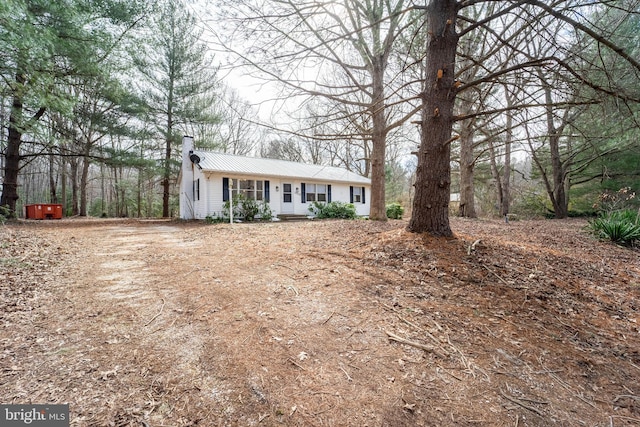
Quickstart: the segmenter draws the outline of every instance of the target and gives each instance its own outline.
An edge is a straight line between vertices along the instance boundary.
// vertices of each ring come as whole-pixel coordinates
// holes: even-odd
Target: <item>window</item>
[[[358,187],[350,186],[350,203],[362,203],[362,204],[366,203],[365,200],[365,187]]]
[[[231,195],[233,199],[241,195],[247,199],[259,201],[269,201],[269,180],[257,180],[229,178],[223,178],[223,201],[229,201],[229,190],[231,189]]]
[[[354,187],[353,190],[353,203],[362,203],[362,188],[360,187]]]
[[[252,200],[262,201],[264,198],[264,181],[256,180],[232,179],[230,184],[232,185],[232,196],[236,198],[239,194],[243,196],[247,199]]]
[[[283,202],[287,203],[291,203],[292,201],[292,185],[288,183],[284,183],[283,186]]]
[[[306,200],[308,202],[315,202],[313,201],[321,202],[325,202],[329,201],[328,194],[328,185],[322,184],[305,184]]]
[[[198,179],[193,181],[193,200],[195,201],[200,200],[200,179]]]

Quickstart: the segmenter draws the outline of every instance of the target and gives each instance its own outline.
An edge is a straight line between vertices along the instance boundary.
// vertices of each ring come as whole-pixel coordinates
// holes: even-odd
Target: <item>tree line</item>
[[[212,18],[212,27],[220,26],[219,41],[242,64],[266,80],[277,82],[283,87],[282,99],[300,99],[293,134],[303,133],[318,140],[344,140],[356,145],[373,181],[371,218],[383,219],[390,158],[386,150],[399,139],[405,144],[413,144],[415,170],[411,200],[412,212],[409,230],[450,236],[449,216],[452,175],[456,178],[460,199],[458,215],[476,217],[476,172],[489,173],[497,212],[507,215],[515,198],[511,188],[516,171],[537,185],[532,194],[545,197],[551,214],[560,219],[569,215],[572,195],[585,206],[603,189],[638,184],[638,149],[639,5],[637,1],[490,1],[484,0],[411,2],[400,0],[346,0],[323,2],[312,0],[234,1],[218,0],[219,19]],[[533,170],[515,171],[511,159],[528,158]]]
[[[0,202],[15,216],[17,203],[41,198],[63,202],[72,215],[103,214],[115,216],[173,216],[176,204],[177,147],[183,134],[194,135],[200,144],[216,150],[348,167],[372,179],[371,219],[386,220],[386,202],[399,201],[412,209],[409,230],[450,236],[449,214],[477,217],[479,194],[489,190],[490,210],[504,216],[523,205],[537,203],[558,218],[565,218],[572,209],[586,210],[604,189],[638,188],[640,156],[638,116],[640,64],[640,2],[633,0],[585,2],[552,0],[543,1],[429,0],[420,5],[403,0],[268,0],[214,0],[198,11],[177,0],[157,2],[105,0],[100,2],[74,0],[61,4],[32,0],[10,0],[0,6],[1,103],[2,195]],[[280,121],[268,124],[224,80],[227,67],[241,68],[254,79],[277,84],[278,91],[270,101]],[[460,194],[456,212],[450,212],[451,192]],[[214,53],[228,62],[214,61]]]
[[[251,130],[240,119],[251,107],[219,79],[213,58],[202,38],[195,14],[180,1],[116,0],[72,0],[63,2],[9,0],[0,4],[0,72],[2,76],[0,101],[2,189],[0,204],[9,216],[16,216],[22,203],[64,203],[66,215],[151,216],[171,216],[176,209],[175,183],[177,172],[176,148],[185,134],[195,135],[210,147],[243,155],[253,149]]]

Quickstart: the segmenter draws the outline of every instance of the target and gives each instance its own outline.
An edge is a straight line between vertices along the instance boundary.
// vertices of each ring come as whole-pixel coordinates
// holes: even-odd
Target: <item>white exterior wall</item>
[[[180,218],[185,219],[193,219],[194,217],[192,194],[192,187],[194,166],[189,159],[189,152],[194,148],[193,138],[184,136],[182,146],[182,163],[180,175],[180,191],[179,200]]]
[[[208,214],[209,197],[208,193],[209,191],[209,187],[207,184],[205,175],[199,168],[195,167],[193,177],[194,181],[200,179],[199,186],[199,200],[194,200],[193,204],[194,208],[194,219],[205,219]]]
[[[223,207],[223,178],[238,179],[248,179],[269,181],[270,199],[269,205],[275,217],[283,212],[283,183],[288,183],[292,185],[292,196],[293,214],[300,215],[310,215],[309,207],[312,203],[302,203],[301,196],[302,180],[296,180],[246,175],[238,175],[223,173],[203,173],[195,168],[194,173],[194,179],[200,178],[200,200],[193,202],[194,208],[194,219],[205,219],[207,215],[215,217],[222,215]],[[331,184],[331,200],[349,203],[350,199],[350,185],[346,183],[315,182],[310,180],[305,180],[305,184]],[[354,203],[358,216],[368,216],[370,211],[370,186],[365,186],[365,203]],[[362,187],[362,184],[355,184],[356,187]]]

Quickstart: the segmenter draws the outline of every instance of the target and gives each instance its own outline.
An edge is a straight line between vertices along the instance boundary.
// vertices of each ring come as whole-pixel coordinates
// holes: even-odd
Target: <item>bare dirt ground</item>
[[[70,403],[72,426],[619,426],[640,426],[640,252],[593,240],[583,231],[584,221],[518,221],[506,225],[499,221],[451,219],[456,239],[436,239],[405,232],[406,222],[333,221],[321,222],[215,225],[194,223],[67,219],[60,221],[21,222],[0,226],[0,403]]]

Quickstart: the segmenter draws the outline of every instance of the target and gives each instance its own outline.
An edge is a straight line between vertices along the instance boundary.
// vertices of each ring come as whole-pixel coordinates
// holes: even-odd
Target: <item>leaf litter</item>
[[[467,220],[452,218],[455,239],[434,238],[405,232],[406,222],[332,221],[257,224],[211,225],[190,222],[80,219],[13,223],[0,227],[0,317],[2,321],[0,364],[0,395],[3,403],[70,403],[71,426],[232,426],[237,425],[368,426],[631,426],[640,424],[640,252],[593,240],[583,230],[584,220],[520,221]]]

